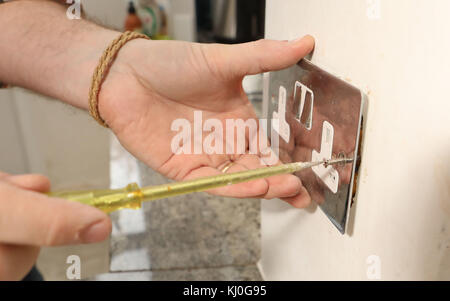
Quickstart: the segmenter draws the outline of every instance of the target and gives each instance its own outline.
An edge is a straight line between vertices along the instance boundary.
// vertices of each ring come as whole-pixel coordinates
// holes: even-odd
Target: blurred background
[[[37,264],[46,280],[67,280],[68,256],[77,255],[81,260],[81,278],[93,280],[259,280],[260,276],[256,264],[260,257],[260,201],[229,199],[200,193],[146,204],[139,211],[125,210],[112,214],[113,230],[110,240],[100,244],[49,248],[43,248]],[[121,187],[131,182],[147,185],[163,183],[167,181],[139,162],[125,150],[108,131],[98,126],[87,113],[42,96],[20,88],[0,89],[0,131],[1,143],[0,170],[11,173],[42,173],[50,178],[53,190],[71,189],[112,188]],[[167,39],[204,42],[239,43],[264,37],[264,0],[157,0],[82,0],[83,18],[87,18],[105,26],[122,31],[126,29],[142,32],[154,39]],[[245,78],[244,87],[256,109],[260,113],[262,93],[261,75]]]

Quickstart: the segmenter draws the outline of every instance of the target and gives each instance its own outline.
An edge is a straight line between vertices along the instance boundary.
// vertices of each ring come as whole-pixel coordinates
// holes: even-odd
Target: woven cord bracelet
[[[146,35],[134,32],[128,31],[123,33],[111,43],[105,51],[104,51],[94,72],[89,93],[89,111],[91,116],[101,125],[107,128],[109,127],[104,120],[100,115],[98,107],[98,97],[101,86],[109,69],[113,63],[118,53],[123,46],[128,42],[134,39],[142,38],[145,39],[150,39]]]

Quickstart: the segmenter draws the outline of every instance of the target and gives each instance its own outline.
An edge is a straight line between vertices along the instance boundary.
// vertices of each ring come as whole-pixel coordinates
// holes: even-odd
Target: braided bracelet
[[[99,61],[99,63],[94,72],[89,93],[89,111],[91,116],[101,125],[105,127],[109,127],[100,115],[98,107],[98,95],[102,84],[108,71],[115,59],[118,53],[123,46],[128,42],[134,39],[142,38],[149,39],[146,35],[134,32],[128,31],[123,33],[110,44],[103,54]]]

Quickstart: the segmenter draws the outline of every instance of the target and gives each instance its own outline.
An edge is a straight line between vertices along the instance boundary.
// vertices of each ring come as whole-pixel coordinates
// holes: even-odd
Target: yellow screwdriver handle
[[[56,197],[78,202],[95,207],[107,213],[117,210],[126,208],[133,209],[137,209],[141,208],[143,197],[140,187],[136,183],[132,183],[121,189],[94,190],[86,191],[70,191],[52,192],[47,195],[52,197]]]

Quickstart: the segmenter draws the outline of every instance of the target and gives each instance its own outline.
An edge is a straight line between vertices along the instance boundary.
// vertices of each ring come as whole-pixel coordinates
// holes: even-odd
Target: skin
[[[202,44],[174,41],[162,41],[132,40],[121,49],[104,82],[99,97],[99,112],[124,147],[147,165],[171,179],[182,180],[217,174],[230,160],[235,163],[227,172],[258,168],[262,166],[258,156],[249,154],[239,155],[173,155],[169,143],[175,134],[170,128],[172,121],[178,118],[192,120],[195,109],[203,111],[203,119],[214,118],[221,120],[228,118],[248,120],[256,116],[242,88],[242,79],[246,75],[282,69],[296,63],[314,48],[313,37],[307,36],[294,41],[276,41],[264,40],[236,45]],[[93,72],[103,51],[119,33],[82,20],[73,21],[66,18],[65,8],[53,2],[36,0],[30,1],[22,0],[0,5],[0,81],[27,88],[83,109],[88,109],[88,93]],[[51,188],[48,179],[39,175],[12,175],[0,173],[0,280],[17,280],[23,278],[35,262],[39,252],[39,247],[98,242],[107,238],[111,230],[111,222],[107,215],[91,207],[42,195]],[[283,175],[211,190],[212,194],[243,198],[281,198],[299,209],[310,204],[310,197],[298,178],[292,175]]]

